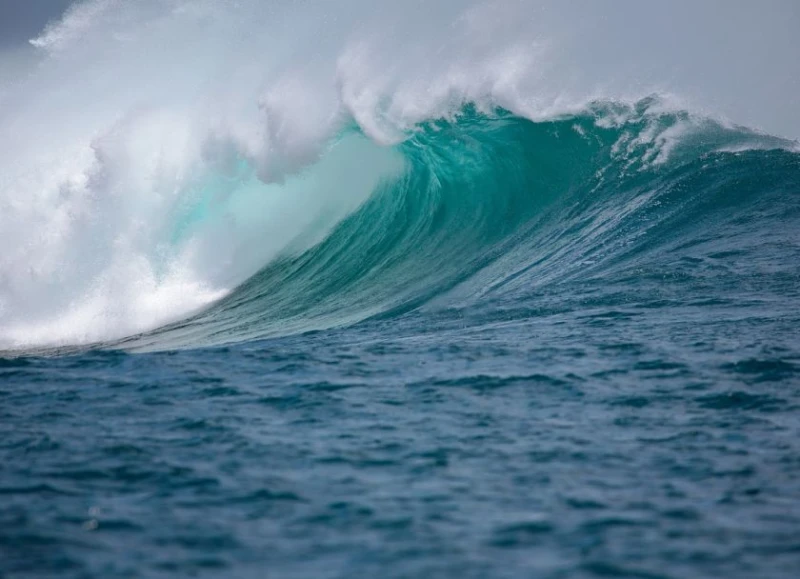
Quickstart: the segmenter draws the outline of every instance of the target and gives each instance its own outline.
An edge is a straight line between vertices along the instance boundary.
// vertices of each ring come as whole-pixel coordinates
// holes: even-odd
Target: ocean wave
[[[540,280],[565,276],[580,264],[601,261],[593,249],[616,231],[647,231],[634,222],[669,189],[662,181],[683,168],[702,174],[706,163],[735,153],[733,164],[797,149],[796,143],[734,125],[664,92],[649,97],[651,86],[575,87],[555,48],[575,54],[560,18],[550,21],[524,3],[443,3],[426,7],[424,20],[406,7],[347,1],[332,12],[290,2],[238,2],[235,7],[207,1],[149,0],[135,3],[95,0],[77,3],[30,42],[37,53],[4,70],[0,124],[0,345],[4,349],[113,343],[146,333],[130,343],[169,347],[240,340],[344,324],[512,284],[509,272],[527,270],[532,255],[552,265],[537,267]],[[556,246],[554,238],[593,218],[594,228]],[[544,259],[547,251],[564,259]]]
[[[777,195],[788,211],[796,200],[778,195],[797,186],[800,159],[792,150],[793,143],[740,128],[726,126],[682,112],[664,112],[655,98],[629,105],[609,102],[593,103],[581,114],[536,123],[500,109],[488,114],[468,105],[450,118],[422,123],[389,151],[402,161],[402,169],[385,174],[358,208],[314,242],[289,247],[231,293],[196,316],[121,343],[135,349],[193,347],[250,340],[347,325],[371,317],[391,318],[414,309],[456,307],[537,286],[556,286],[567,281],[611,278],[633,267],[670,271],[664,257],[669,248],[705,238],[710,224],[740,220],[753,202]],[[357,128],[345,129],[329,154],[353,137],[367,146],[384,152],[385,147],[365,140]],[[720,229],[712,242],[747,233],[745,225]],[[336,188],[348,189],[356,171],[340,173]],[[355,152],[360,162],[368,158],[361,149]],[[755,230],[769,226],[766,218]]]

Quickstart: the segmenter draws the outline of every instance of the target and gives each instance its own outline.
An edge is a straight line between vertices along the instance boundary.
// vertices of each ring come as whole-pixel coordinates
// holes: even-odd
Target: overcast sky
[[[575,0],[546,3],[547,11],[540,11],[548,25],[576,30],[559,52],[570,64],[575,63],[576,76],[598,84],[611,77],[625,75],[629,81],[647,83],[663,80],[666,89],[688,97],[743,124],[759,127],[773,133],[794,138],[800,137],[800,27],[800,0],[673,0],[654,2],[639,0],[612,0],[608,2]],[[26,45],[28,39],[36,36],[48,22],[60,16],[73,0],[0,0],[0,50]],[[501,0],[497,5],[512,4],[531,9],[539,4],[530,0]],[[449,3],[454,6],[465,6],[467,1]]]
[[[72,0],[0,0],[0,46],[7,46],[25,42],[39,32],[49,20],[59,17]]]

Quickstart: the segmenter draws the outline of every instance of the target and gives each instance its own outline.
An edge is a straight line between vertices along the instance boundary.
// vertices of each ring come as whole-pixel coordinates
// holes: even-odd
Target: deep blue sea
[[[402,170],[381,181],[362,205],[305,250],[283,253],[225,297],[184,320],[133,337],[77,347],[7,349],[0,358],[0,578],[38,577],[435,578],[792,578],[800,573],[800,157],[795,143],[680,112],[662,112],[648,99],[631,105],[600,101],[573,115],[535,123],[500,109],[488,113],[468,105],[455,117],[424,123],[397,145],[374,145],[355,126],[343,129],[331,147],[373,147],[402,159]],[[176,218],[175,237],[212,218],[213,206],[204,192]],[[241,159],[224,179],[249,180],[251,168]]]

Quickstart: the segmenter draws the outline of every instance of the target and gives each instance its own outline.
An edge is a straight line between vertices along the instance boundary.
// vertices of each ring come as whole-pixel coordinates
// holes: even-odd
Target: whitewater
[[[792,577],[799,567],[800,465],[797,460],[800,398],[800,109],[796,106],[800,12],[793,1],[774,0],[762,6],[719,1],[656,3],[516,1],[422,2],[199,0],[82,0],[52,14],[29,39],[0,43],[0,496],[0,576],[465,577]]]

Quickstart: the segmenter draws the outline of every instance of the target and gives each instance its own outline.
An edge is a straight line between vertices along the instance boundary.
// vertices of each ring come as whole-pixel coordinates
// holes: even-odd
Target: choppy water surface
[[[225,348],[142,355],[97,352],[57,359],[16,359],[2,363],[2,569],[7,576],[196,576],[581,577],[792,576],[798,561],[798,408],[800,363],[794,339],[798,315],[772,306],[634,301],[616,289],[608,294],[587,287],[575,304],[558,295],[529,296],[547,304],[546,312],[517,303],[491,317],[480,311],[407,316],[345,329]]]

